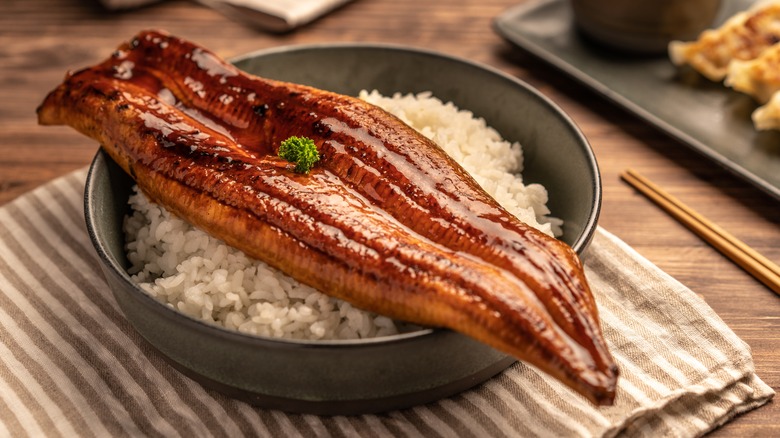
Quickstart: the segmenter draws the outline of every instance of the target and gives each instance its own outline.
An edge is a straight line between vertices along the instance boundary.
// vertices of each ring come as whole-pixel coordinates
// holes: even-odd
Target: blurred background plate
[[[678,69],[664,56],[633,56],[610,50],[589,41],[575,28],[570,4],[565,0],[531,0],[511,9],[496,18],[494,25],[497,32],[511,42],[557,68],[653,125],[779,200],[780,196],[780,131],[759,132],[754,128],[750,116],[757,106],[751,98],[709,81],[691,71]],[[747,0],[723,0],[716,26],[735,13],[750,7],[755,2]]]

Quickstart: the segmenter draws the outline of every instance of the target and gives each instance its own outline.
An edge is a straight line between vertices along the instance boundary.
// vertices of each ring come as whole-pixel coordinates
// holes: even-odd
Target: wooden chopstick
[[[627,169],[620,177],[655,203],[677,220],[780,296],[780,267],[720,227],[704,217],[632,169]]]

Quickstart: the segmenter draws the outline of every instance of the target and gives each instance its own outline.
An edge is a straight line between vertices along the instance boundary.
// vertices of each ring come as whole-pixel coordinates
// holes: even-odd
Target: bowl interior
[[[154,300],[131,282],[128,275],[122,226],[133,181],[102,151],[94,159],[86,186],[85,209],[88,231],[100,257],[106,278],[125,315],[146,340],[176,367],[205,385],[263,406],[301,412],[335,414],[353,414],[381,411],[435,400],[476,385],[513,363],[511,358],[466,337],[444,330],[426,330],[382,338],[352,341],[286,341],[256,337],[215,327],[184,315]],[[596,162],[588,143],[570,119],[541,94],[511,77],[476,64],[420,50],[380,45],[320,45],[276,49],[247,55],[234,61],[239,67],[251,73],[282,80],[302,83],[355,96],[361,89],[375,89],[384,94],[430,91],[436,96],[483,117],[507,139],[523,143],[525,157],[524,181],[544,184],[549,191],[552,214],[565,220],[563,240],[582,254],[595,229],[600,206],[600,181]]]

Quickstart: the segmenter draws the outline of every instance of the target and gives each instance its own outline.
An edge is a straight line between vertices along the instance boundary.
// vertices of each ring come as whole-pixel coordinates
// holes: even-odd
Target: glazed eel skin
[[[204,48],[160,31],[145,31],[123,44],[103,63],[69,74],[38,108],[39,123],[46,125],[67,124],[98,142],[148,196],[182,218],[302,282],[368,310],[421,325],[451,328],[546,371],[596,404],[613,403],[618,371],[604,341],[595,303],[576,253],[567,245],[519,221],[496,203],[464,170],[433,143],[390,114],[358,99],[301,85],[260,78],[242,72]],[[277,157],[279,143],[292,135],[313,138],[322,158],[308,174],[293,173],[294,165]]]

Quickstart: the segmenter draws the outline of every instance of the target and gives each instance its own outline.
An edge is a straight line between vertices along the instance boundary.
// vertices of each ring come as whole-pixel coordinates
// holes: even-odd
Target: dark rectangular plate
[[[780,131],[756,131],[749,116],[757,106],[749,97],[707,80],[690,70],[678,69],[664,56],[649,57],[629,56],[602,48],[582,37],[573,24],[572,12],[567,0],[532,0],[508,10],[496,18],[494,24],[496,31],[506,39],[571,76],[631,112],[780,200]],[[740,10],[747,9],[754,2],[746,0],[724,0],[719,23]]]

